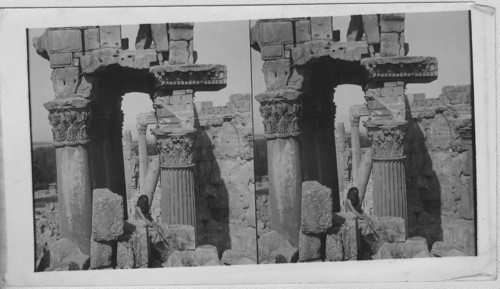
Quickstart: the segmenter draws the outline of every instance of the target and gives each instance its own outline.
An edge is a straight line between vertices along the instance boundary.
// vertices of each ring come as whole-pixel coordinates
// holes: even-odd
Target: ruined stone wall
[[[407,160],[406,165],[408,201],[409,234],[426,237],[429,244],[440,241],[458,246],[470,255],[475,254],[475,204],[473,140],[473,132],[471,98],[471,85],[461,86],[444,86],[438,98],[430,98],[426,99],[424,94],[408,95],[409,112],[407,109],[407,118],[410,122],[406,137],[407,141]]]
[[[53,189],[36,191],[34,200],[35,206],[34,214],[35,218],[36,242],[35,252],[36,260],[40,256],[43,251],[44,247],[47,248],[54,242],[60,238],[59,229],[59,215],[57,201],[58,200],[56,190],[52,188]]]
[[[211,102],[196,103],[195,116],[195,124],[200,127],[196,141],[194,159],[196,164],[195,175],[197,223],[197,245],[209,244],[216,245],[220,254],[228,249],[240,251],[249,257],[255,260],[256,245],[255,232],[256,225],[255,214],[253,135],[251,108],[251,96],[247,94],[230,95],[230,100],[226,106],[214,107]]]

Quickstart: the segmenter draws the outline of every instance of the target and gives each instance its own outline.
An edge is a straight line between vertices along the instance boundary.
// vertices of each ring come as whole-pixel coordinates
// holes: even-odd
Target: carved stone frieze
[[[160,157],[160,166],[166,168],[189,168],[194,166],[193,157],[193,146],[196,135],[196,129],[181,129],[177,128],[171,129],[157,128],[152,131],[156,138],[156,143]]]
[[[385,58],[369,58],[361,60],[361,64],[365,71],[367,81],[381,81],[385,82],[392,81],[403,81],[406,83],[426,83],[437,79],[438,73],[438,60],[434,57],[389,57]]]
[[[155,89],[167,89],[171,90],[188,88],[197,91],[216,91],[224,88],[227,84],[227,69],[225,65],[212,65],[208,64],[204,65],[196,65],[174,65],[156,66],[149,69],[150,74],[151,74],[155,77]]]
[[[404,137],[406,129],[406,121],[400,122],[392,120],[373,120],[363,123],[367,129],[367,135],[372,145],[372,159],[400,159],[404,158]]]
[[[55,147],[58,147],[70,145],[79,145],[88,143],[90,140],[90,131],[91,113],[89,103],[89,101],[81,98],[67,98],[58,100],[51,101],[44,104],[45,108],[50,112],[48,118],[52,127],[53,138]]]

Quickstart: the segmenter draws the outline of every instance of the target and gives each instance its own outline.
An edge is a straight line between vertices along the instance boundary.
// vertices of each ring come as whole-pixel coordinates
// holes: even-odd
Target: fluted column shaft
[[[146,133],[147,129],[147,125],[142,124],[138,124],[137,126],[138,132],[138,146],[139,168],[139,183],[140,187],[143,187],[146,176],[148,166],[147,145]]]
[[[157,146],[160,153],[160,160],[161,174],[160,178],[162,194],[161,199],[161,216],[162,222],[169,224],[180,224],[196,226],[196,217],[193,170],[194,166],[192,155],[194,141],[196,134],[196,130],[192,129],[167,129],[159,128],[154,130]]]
[[[351,132],[351,138],[352,160],[352,170],[353,184],[356,184],[359,180],[358,181],[359,176],[358,173],[361,159],[360,142],[359,126],[360,118],[359,116],[350,116]]]
[[[89,132],[90,126],[90,112],[89,101],[81,98],[71,97],[63,99],[59,99],[43,104],[49,112],[49,120],[52,126],[53,137],[56,150],[58,201],[60,219],[59,226],[61,237],[67,238],[76,243],[84,254],[90,254],[90,248],[92,221],[92,187],[90,174],[89,151],[88,144],[90,140]]]
[[[267,141],[269,182],[270,216],[271,228],[285,237],[293,246],[298,247],[300,231],[301,217],[302,181],[300,149],[300,140],[299,142],[300,131],[299,122],[302,110],[301,100],[295,91],[289,94],[285,92],[284,96],[268,94],[267,93],[259,95],[255,98],[261,103],[260,111],[264,119],[265,136]]]
[[[406,121],[402,122],[398,122],[393,120],[374,120],[365,122],[368,137],[372,144],[373,176],[374,185],[373,186],[374,212],[377,216],[391,216],[400,217],[407,221],[407,204],[405,171],[404,158],[404,135],[406,127]]]

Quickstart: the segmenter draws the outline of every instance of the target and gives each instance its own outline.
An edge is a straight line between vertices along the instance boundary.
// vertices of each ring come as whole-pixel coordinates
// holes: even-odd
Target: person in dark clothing
[[[362,227],[365,234],[368,233],[368,230],[373,230],[374,225],[372,220],[366,215],[362,209],[361,202],[359,196],[359,190],[355,187],[351,187],[348,191],[347,196],[345,202],[345,208],[347,212],[351,211],[355,214],[358,219],[360,219],[360,227]],[[364,224],[362,223],[366,223],[366,227]]]
[[[144,221],[148,226],[152,227],[153,225],[153,220],[151,216],[150,209],[149,200],[147,196],[145,195],[141,195],[138,199],[136,207],[136,219],[140,219]]]

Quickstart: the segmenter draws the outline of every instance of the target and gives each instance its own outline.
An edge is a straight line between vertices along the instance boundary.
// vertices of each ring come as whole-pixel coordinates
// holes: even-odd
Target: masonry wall
[[[44,247],[48,248],[51,244],[60,238],[59,229],[59,216],[57,200],[57,191],[53,188],[49,190],[39,190],[34,193],[35,197],[34,201],[35,205],[34,213],[35,221],[35,239],[36,241],[35,254],[36,261],[43,251]]]
[[[407,113],[407,117],[410,123],[406,138],[407,142],[406,151],[408,155],[406,165],[408,200],[409,234],[426,237],[429,245],[436,241],[442,241],[461,247],[469,255],[475,255],[475,187],[474,176],[473,133],[471,98],[471,85],[465,86],[444,86],[438,98],[432,98],[426,99],[424,94],[409,95],[408,100],[410,109]]]

